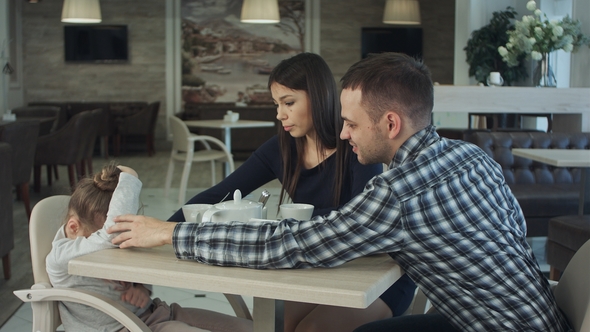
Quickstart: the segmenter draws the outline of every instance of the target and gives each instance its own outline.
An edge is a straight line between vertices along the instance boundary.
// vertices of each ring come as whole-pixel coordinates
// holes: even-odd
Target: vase
[[[533,73],[533,81],[536,87],[556,87],[556,80],[550,61],[550,53],[543,53],[541,60],[538,61],[535,69]]]

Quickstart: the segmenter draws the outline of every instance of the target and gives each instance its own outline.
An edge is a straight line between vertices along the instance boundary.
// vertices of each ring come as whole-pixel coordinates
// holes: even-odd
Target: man
[[[113,239],[123,247],[150,246],[172,243],[178,257],[216,265],[258,268],[326,267],[339,265],[358,257],[378,253],[389,253],[425,293],[437,310],[436,314],[397,317],[359,328],[369,331],[392,331],[413,329],[420,331],[568,331],[568,324],[556,305],[552,294],[525,240],[526,228],[522,211],[505,182],[500,167],[479,148],[461,141],[440,139],[430,121],[433,104],[433,88],[429,70],[421,63],[403,54],[383,53],[368,57],[352,66],[342,79],[342,115],[345,121],[340,137],[350,142],[361,163],[389,163],[389,170],[371,179],[363,192],[337,211],[305,221],[284,220],[279,223],[262,223],[245,227],[240,223],[173,224],[139,216],[122,216],[110,232],[127,231]]]

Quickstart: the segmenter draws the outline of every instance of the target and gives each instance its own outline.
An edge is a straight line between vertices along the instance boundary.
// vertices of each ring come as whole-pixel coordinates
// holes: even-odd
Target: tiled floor
[[[177,303],[184,307],[193,307],[211,310],[231,315],[235,314],[222,293],[199,292],[193,290],[154,286],[153,289],[153,297],[157,297],[169,303]],[[141,201],[143,205],[143,214],[162,219],[168,218],[178,207],[177,196],[178,198],[178,189],[172,189],[168,197],[164,197],[163,189],[159,188],[148,188],[142,190],[141,197]],[[28,332],[32,331],[32,312],[30,304],[24,303],[15,313],[0,329],[0,332]],[[269,215],[276,214],[276,209],[278,202],[278,197],[279,189],[276,184],[271,182],[268,186],[264,186],[263,189],[268,189],[272,195],[267,203],[269,210]],[[247,305],[252,310],[254,300],[250,297],[243,297]],[[259,189],[246,198],[250,199],[257,199],[262,189]],[[200,191],[199,189],[189,189],[187,191],[187,197],[191,197]]]

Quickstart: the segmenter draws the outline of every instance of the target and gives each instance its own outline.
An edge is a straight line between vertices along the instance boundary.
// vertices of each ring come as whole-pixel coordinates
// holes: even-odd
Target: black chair
[[[92,175],[93,174],[92,161],[93,156],[97,138],[102,125],[107,118],[106,112],[102,109],[97,109],[90,111],[93,118],[93,125],[88,129],[86,145],[84,156],[81,162],[80,168],[82,173],[80,174],[83,176],[87,174]],[[86,168],[89,171],[86,174]]]
[[[18,121],[13,123],[5,125],[0,129],[0,142],[4,142],[10,144],[12,149],[12,185],[16,186],[18,197],[24,203],[28,219],[30,219],[31,210],[29,192],[29,184],[35,158],[35,154],[39,129],[39,121]]]
[[[149,104],[144,110],[130,116],[120,118],[116,120],[116,127],[117,129],[115,139],[115,155],[119,155],[121,143],[121,137],[123,140],[123,145],[125,145],[126,136],[145,136],[148,156],[152,156],[155,152],[155,128],[160,106],[160,101]]]
[[[0,257],[2,257],[2,262],[4,275],[4,279],[9,280],[11,275],[10,262],[10,252],[14,247],[13,216],[13,207],[12,184],[11,175],[12,177],[12,150],[9,144],[0,142]]]
[[[68,168],[69,181],[72,189],[78,180],[82,175],[81,165],[86,153],[87,146],[93,123],[94,118],[90,111],[86,111],[76,115],[58,131],[38,138],[35,156],[34,171],[34,192],[40,192],[40,175],[42,165],[48,165],[48,185],[51,185],[51,165],[66,165]],[[93,139],[97,139],[94,135]]]
[[[56,106],[44,105],[46,106],[25,106],[12,109],[12,113],[14,113],[19,120],[27,118],[36,119],[54,117],[54,121],[44,121],[40,123],[39,135],[43,136],[60,129],[67,121],[67,116],[65,110]]]

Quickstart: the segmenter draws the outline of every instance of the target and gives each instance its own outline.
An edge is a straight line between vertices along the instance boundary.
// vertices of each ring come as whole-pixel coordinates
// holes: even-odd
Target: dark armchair
[[[145,136],[148,156],[152,156],[155,152],[155,127],[160,106],[160,101],[148,104],[144,110],[129,116],[117,119],[116,122],[115,150],[115,155],[119,155],[121,143],[121,137],[123,140],[123,144],[125,145],[126,136]]]
[[[86,146],[83,158],[81,162],[81,169],[82,175],[93,175],[92,163],[92,159],[96,142],[96,138],[100,135],[100,131],[105,121],[108,119],[106,111],[102,109],[97,109],[90,111],[93,118],[92,123],[94,125],[87,129],[90,131],[87,133],[88,137],[87,136]],[[86,168],[89,171],[86,174]]]
[[[71,119],[59,130],[50,134],[38,138],[34,167],[34,188],[35,192],[40,192],[40,174],[42,165],[66,165],[68,168],[69,181],[72,188],[77,182],[76,178],[80,178],[82,174],[81,166],[87,149],[89,139],[95,140],[96,136],[90,137],[93,132],[92,127],[94,118],[90,111],[86,111],[76,115]],[[48,175],[50,175],[51,166],[48,166]],[[52,177],[48,176],[48,182]],[[77,177],[73,173],[77,172]]]
[[[12,150],[9,144],[0,142],[0,257],[2,257],[2,261],[4,276],[6,280],[10,279],[11,274],[10,263],[10,252],[14,247],[13,218],[13,209],[12,182],[11,178],[12,174],[12,164],[11,160]]]
[[[25,106],[12,109],[12,113],[16,115],[17,119],[28,118],[37,120],[54,117],[53,121],[42,120],[40,123],[39,135],[45,135],[60,129],[67,121],[67,114],[62,108],[55,106]]]
[[[13,123],[5,125],[0,129],[0,142],[4,142],[10,144],[12,151],[12,183],[17,189],[18,198],[23,201],[29,220],[31,211],[29,193],[29,184],[33,167],[39,129],[39,121],[18,121]]]

